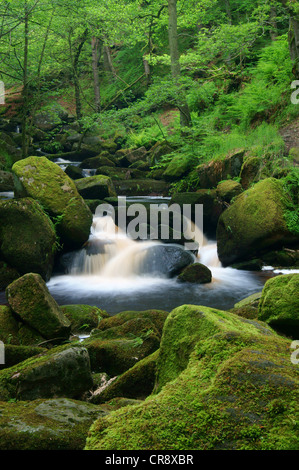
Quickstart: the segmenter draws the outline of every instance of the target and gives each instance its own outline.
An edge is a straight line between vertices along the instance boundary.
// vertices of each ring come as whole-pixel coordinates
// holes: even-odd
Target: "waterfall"
[[[94,215],[89,239],[83,248],[65,259],[68,273],[54,275],[47,284],[51,293],[60,305],[81,304],[96,305],[112,314],[127,310],[163,309],[169,311],[179,305],[187,304],[204,305],[225,310],[233,307],[234,303],[251,294],[262,290],[262,281],[251,272],[222,267],[217,255],[217,245],[204,237],[201,231],[190,223],[188,228],[194,237],[193,241],[199,244],[198,255],[194,254],[181,245],[164,243],[157,240],[137,241],[131,238],[115,224],[112,217]],[[212,282],[208,284],[181,283],[177,281],[178,270],[194,262],[198,262],[208,266],[212,273]]]
[[[75,257],[69,271],[71,275],[98,275],[105,278],[119,278],[139,276],[146,273],[145,267],[147,254],[149,249],[159,246],[164,246],[161,242],[149,240],[147,241],[135,241],[130,238],[114,224],[113,218],[109,216],[99,217],[94,216],[90,237],[85,247]]]

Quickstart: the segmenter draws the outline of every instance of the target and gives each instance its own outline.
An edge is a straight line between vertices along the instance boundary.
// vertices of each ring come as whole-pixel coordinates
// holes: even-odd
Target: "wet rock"
[[[83,178],[83,173],[81,169],[76,166],[72,165],[68,165],[65,170],[65,172],[71,179],[75,180]]]
[[[186,282],[199,284],[203,284],[210,283],[212,280],[212,274],[209,268],[206,266],[200,263],[195,263],[183,269],[183,270],[178,277],[179,282]]]
[[[160,275],[170,277],[174,277],[190,264],[194,263],[195,259],[194,255],[179,245],[161,244],[148,248],[145,256],[142,261],[141,272],[144,274],[149,274]]]

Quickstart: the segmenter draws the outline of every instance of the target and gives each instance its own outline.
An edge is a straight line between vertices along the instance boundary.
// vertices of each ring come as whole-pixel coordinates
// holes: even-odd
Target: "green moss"
[[[103,318],[107,318],[109,315],[104,311],[97,307],[86,305],[66,305],[60,307],[62,311],[66,317],[71,322],[71,326],[72,332],[76,333],[81,332],[87,332],[97,327],[99,323]]]
[[[13,366],[0,371],[0,401],[17,400],[21,399],[29,400],[33,400],[37,398],[47,398],[55,396],[61,396],[73,398],[77,397],[93,385],[90,372],[86,367],[86,359],[87,353],[84,347],[79,343],[74,343],[55,347],[40,354],[29,358]],[[76,348],[75,354],[68,364],[68,349]]]
[[[51,400],[37,400],[30,402],[26,401],[11,403],[6,403],[0,402],[0,450],[82,450],[84,447],[87,433],[89,427],[95,418],[106,413],[97,406],[76,400],[64,399],[53,399]]]
[[[268,178],[260,182],[237,197],[234,202],[220,217],[217,229],[217,241],[219,258],[224,265],[230,264],[236,261],[240,261],[252,258],[258,255],[262,252],[278,246],[289,243],[294,243],[295,237],[288,229],[285,219],[285,212],[288,208],[289,200],[283,188],[283,184],[279,181],[273,178]]]
[[[135,399],[143,399],[147,396],[150,395],[154,388],[156,373],[156,365],[159,354],[159,349],[152,354],[141,360],[131,368],[118,377],[99,394],[95,393],[92,399],[92,403],[104,403],[118,397],[123,397]]]
[[[296,339],[299,333],[299,299],[298,295],[299,289],[299,274],[290,274],[286,275],[280,275],[267,281],[263,289],[259,305],[259,319],[266,322],[274,328]]]
[[[92,216],[91,212],[78,192],[75,183],[64,172],[59,166],[44,157],[29,157],[14,164],[12,170],[14,174],[15,188],[15,194],[20,197],[29,196],[39,201],[55,223],[57,231],[65,244],[69,247],[81,246],[88,238],[92,221]]]
[[[206,267],[206,266],[199,263],[195,263],[187,267],[179,274],[178,279],[181,282],[198,283],[196,284],[210,283],[212,280],[212,274],[209,268]]]
[[[0,249],[2,256],[10,266],[14,268],[21,274],[32,271],[40,274],[47,281],[52,272],[56,247],[56,235],[54,227],[49,218],[43,211],[40,205],[33,198],[21,198],[23,199],[9,200],[0,202],[0,216],[1,220],[0,231]]]
[[[25,325],[19,321],[12,311],[9,306],[0,306],[0,340],[6,344],[9,344],[18,346],[22,346],[36,345],[45,340],[39,333],[31,328],[27,325]]]
[[[255,321],[242,319],[232,314],[198,306],[182,306],[171,312],[165,324],[158,362],[157,392],[150,396],[141,404],[120,409],[97,421],[91,427],[85,449],[90,450],[212,450],[235,450],[239,449],[262,450],[298,450],[298,431],[295,424],[298,417],[298,371],[289,358],[289,341],[277,335],[263,324]],[[273,412],[273,400],[280,400],[286,407],[276,407],[277,413]]]

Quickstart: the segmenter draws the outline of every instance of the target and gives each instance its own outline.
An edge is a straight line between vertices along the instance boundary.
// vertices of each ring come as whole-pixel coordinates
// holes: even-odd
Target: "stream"
[[[47,284],[49,291],[59,305],[84,304],[100,307],[110,314],[114,314],[127,310],[136,310],[159,309],[169,311],[178,306],[185,304],[201,305],[223,310],[233,309],[235,303],[252,294],[261,291],[268,278],[275,275],[271,266],[268,270],[259,272],[241,271],[229,267],[223,268],[217,256],[217,247],[215,242],[207,240],[199,251],[199,259],[194,259],[208,266],[212,273],[212,283],[206,284],[193,284],[179,282],[176,277],[169,277],[163,270],[163,259],[160,259],[157,247],[166,246],[158,242],[149,241],[141,242],[129,239],[126,234],[115,231],[116,226],[107,224],[107,218],[101,218],[94,216],[94,221],[89,240],[89,245],[92,249],[79,251],[73,255],[70,265],[64,274],[54,272],[52,277]],[[170,198],[131,197],[131,202],[149,202],[154,203],[167,202]],[[152,262],[151,253],[156,254],[154,265],[155,269],[144,270],[144,259],[146,255]],[[6,302],[5,292],[0,292],[0,304]],[[14,195],[9,193],[2,196],[10,199]],[[182,250],[182,246],[177,246],[177,250]]]

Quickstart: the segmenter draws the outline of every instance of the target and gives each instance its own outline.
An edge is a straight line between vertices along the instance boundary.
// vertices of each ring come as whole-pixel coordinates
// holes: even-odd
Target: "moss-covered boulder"
[[[186,282],[190,283],[203,284],[210,283],[212,280],[212,274],[209,268],[206,266],[200,263],[195,263],[183,269],[183,271],[179,274],[178,279],[181,282]]]
[[[12,399],[25,400],[33,400],[41,398],[66,397],[71,398],[80,398],[84,393],[89,391],[93,387],[93,382],[90,369],[90,362],[87,350],[79,344],[67,345],[54,348],[37,356],[32,357],[12,367],[0,371],[0,401],[7,401]]]
[[[21,199],[0,201],[0,251],[2,259],[12,268],[14,268],[18,273],[23,274],[30,272],[35,272],[39,274],[46,280],[48,280],[52,272],[54,261],[54,257],[56,250],[56,235],[54,227],[50,219],[43,211],[39,203],[33,199],[29,198],[23,198]]]
[[[145,398],[152,393],[155,384],[157,359],[159,355],[159,349],[152,354],[141,360],[131,368],[118,377],[113,380],[102,390],[95,390],[91,398],[92,403],[98,404],[107,402],[118,397],[123,397],[141,400]]]
[[[26,324],[33,328],[43,336],[48,339],[61,341],[68,338],[70,333],[71,325],[70,321],[67,319],[54,299],[50,294],[46,285],[40,275],[33,273],[28,273],[15,281],[8,286],[6,290],[6,294],[9,305],[15,314]]]
[[[263,253],[284,245],[294,243],[297,239],[296,235],[289,229],[287,222],[286,215],[291,203],[287,195],[281,182],[273,178],[269,178],[261,181],[251,188],[239,195],[231,206],[223,212],[219,219],[217,229],[217,241],[219,258],[223,265],[227,265],[256,257]]]
[[[72,180],[82,179],[84,177],[83,172],[83,170],[74,165],[68,165],[65,170],[65,174],[69,176]]]
[[[159,347],[163,325],[168,313],[163,311],[150,310],[142,312],[122,312],[114,316],[101,321],[97,329],[93,331],[91,336],[82,342],[89,352],[92,371],[97,372],[104,372],[111,376],[117,376],[123,373],[132,367],[139,361],[156,351]]]
[[[81,401],[64,398],[55,398],[46,400],[37,400],[30,402],[21,401],[14,403],[0,403],[0,450],[30,451],[31,450],[81,450],[84,448],[89,427],[95,419],[106,414],[101,408],[95,405]]]
[[[193,164],[191,159],[181,155],[176,155],[171,160],[163,174],[163,178],[167,181],[175,181],[181,178],[189,172],[192,168]]]
[[[12,169],[14,176],[16,196],[21,197],[29,196],[39,201],[55,223],[57,231],[65,248],[77,248],[82,246],[86,242],[89,237],[92,220],[92,216],[91,212],[78,192],[75,183],[64,172],[59,166],[44,157],[30,157],[20,161],[15,164]]]
[[[113,184],[111,180],[108,176],[102,175],[96,175],[94,176],[88,177],[76,180],[75,183],[78,191],[81,196],[86,199],[103,199],[107,197],[117,196],[116,195]]]
[[[103,166],[111,167],[115,167],[115,163],[109,158],[110,154],[107,152],[103,152],[103,153],[96,157],[94,157],[87,159],[80,163],[79,167],[82,169],[97,169]]]
[[[26,346],[33,345],[37,345],[44,342],[45,338],[38,332],[22,322],[15,314],[9,306],[4,305],[0,305],[0,340],[7,345]]]
[[[71,323],[71,330],[73,333],[84,332],[89,332],[93,329],[97,327],[100,321],[104,318],[110,317],[107,312],[97,307],[81,304],[83,305],[66,305],[59,307],[65,316]]]
[[[267,323],[273,328],[296,339],[298,338],[299,332],[299,274],[294,274],[280,275],[267,281],[263,289],[261,298],[259,304],[258,318]]]
[[[263,292],[258,292],[247,297],[236,303],[232,309],[229,311],[239,316],[250,319],[257,319],[258,317],[258,309],[259,303],[262,293]]]
[[[97,421],[91,426],[85,450],[181,450],[298,450],[298,436],[295,423],[298,418],[298,367],[290,362],[290,341],[278,335],[266,325],[257,321],[244,319],[230,313],[200,306],[183,305],[172,311],[165,322],[157,366],[156,391],[141,404],[120,409]]]
[[[230,203],[232,199],[238,195],[242,192],[242,188],[241,184],[236,181],[232,180],[225,180],[227,181],[220,182],[217,186],[216,191],[218,198],[227,203]]]

